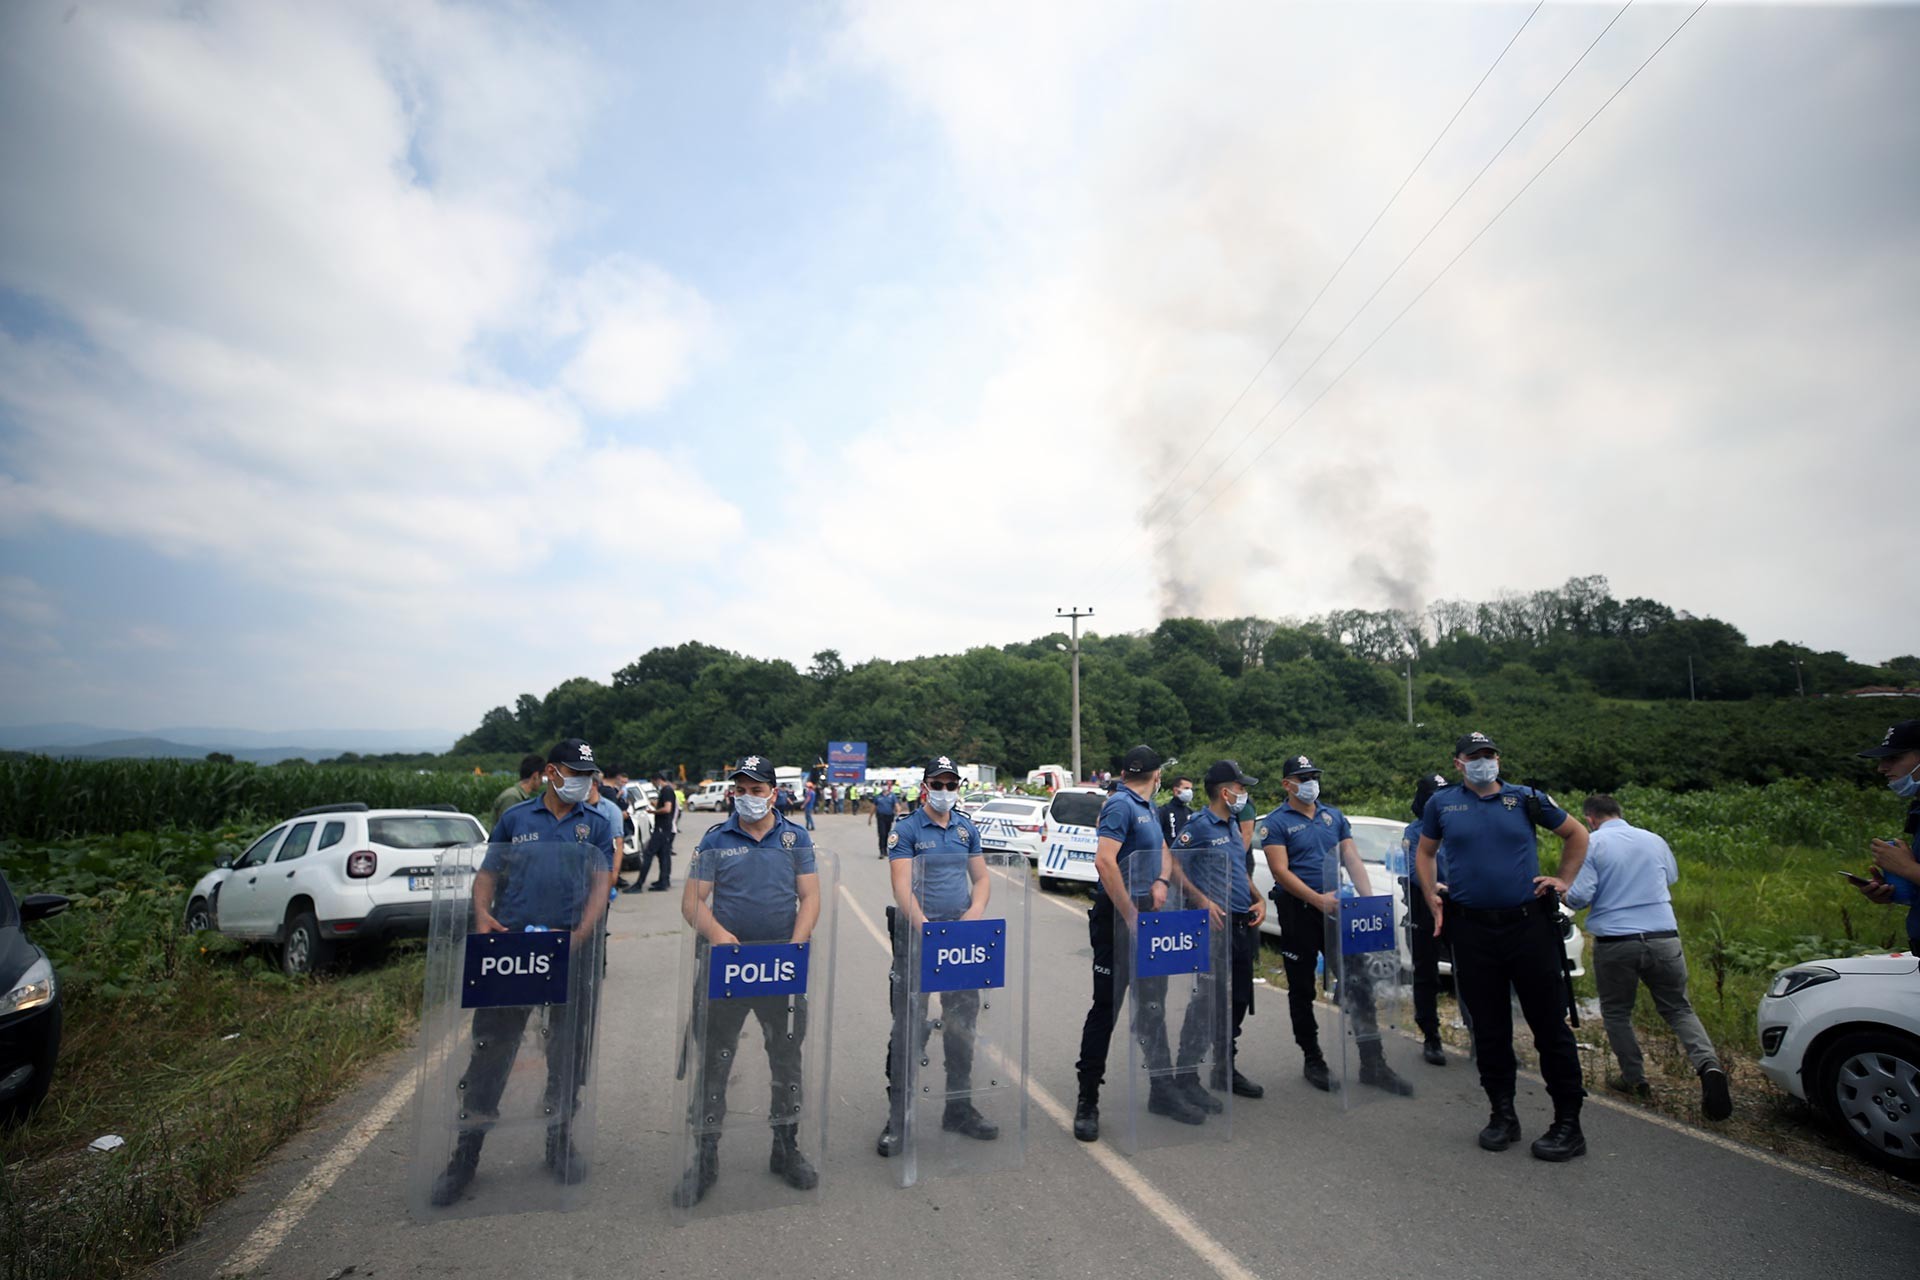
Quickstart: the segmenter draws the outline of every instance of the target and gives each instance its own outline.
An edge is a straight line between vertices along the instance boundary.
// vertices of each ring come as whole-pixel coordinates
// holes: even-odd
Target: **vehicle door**
[[[324,866],[320,858],[308,858],[317,825],[313,820],[294,824],[261,875],[255,900],[265,932],[275,932],[283,924],[290,901],[303,890],[312,898],[318,893],[317,879]]]
[[[262,926],[263,909],[260,903],[262,876],[272,874],[270,859],[286,834],[289,823],[274,828],[248,848],[234,864],[221,890],[218,907],[218,922],[221,933],[236,937],[255,938],[270,930],[272,926]]]

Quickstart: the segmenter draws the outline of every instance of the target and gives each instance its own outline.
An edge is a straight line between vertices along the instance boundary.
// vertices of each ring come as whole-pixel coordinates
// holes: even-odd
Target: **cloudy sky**
[[[1920,308],[1920,10],[1708,6],[1382,338],[1387,326],[1686,18],[1690,7],[1527,5],[791,4],[70,3],[0,7],[0,721],[467,729],[487,707],[691,638],[770,656],[902,657],[1041,635],[1059,604],[1093,604],[1102,631],[1151,626],[1164,611],[1282,616],[1550,585],[1584,573],[1746,629],[1876,660],[1913,650],[1920,582],[1900,513],[1911,511]],[[1332,273],[1436,137],[1441,140],[1337,278]]]

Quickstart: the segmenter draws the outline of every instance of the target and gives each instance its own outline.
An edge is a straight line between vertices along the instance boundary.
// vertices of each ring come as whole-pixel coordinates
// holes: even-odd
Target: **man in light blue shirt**
[[[1674,1031],[1701,1080],[1703,1113],[1711,1120],[1724,1120],[1732,1113],[1728,1079],[1689,999],[1687,968],[1669,892],[1679,875],[1676,860],[1664,838],[1628,824],[1616,798],[1596,793],[1584,801],[1584,817],[1593,831],[1585,861],[1564,898],[1572,909],[1589,908],[1587,929],[1594,937],[1594,970],[1604,1024],[1622,1075],[1608,1081],[1610,1088],[1644,1099],[1651,1094],[1632,1020],[1639,984],[1645,983],[1660,1014]]]

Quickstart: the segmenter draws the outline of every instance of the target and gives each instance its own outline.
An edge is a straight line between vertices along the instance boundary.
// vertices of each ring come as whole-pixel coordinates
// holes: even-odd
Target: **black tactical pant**
[[[1443,944],[1434,935],[1432,912],[1416,879],[1410,878],[1402,881],[1406,896],[1409,942],[1413,970],[1412,991],[1415,1023],[1427,1038],[1437,1038],[1439,1033],[1437,1004],[1438,982],[1438,964]]]
[[[1089,911],[1089,934],[1092,951],[1093,998],[1083,1029],[1079,1059],[1076,1064],[1081,1094],[1096,1098],[1103,1082],[1111,1035],[1131,977],[1132,952],[1115,938],[1118,913],[1103,887],[1096,885],[1096,899]],[[1165,996],[1168,978],[1140,978],[1135,985],[1137,997],[1132,1015],[1132,1030],[1149,1070],[1163,1070],[1172,1063],[1165,1022]],[[1135,898],[1137,910],[1152,911],[1151,898]]]
[[[875,823],[877,828],[878,846],[879,853],[883,858],[887,853],[887,841],[894,819],[893,814],[875,814]]]
[[[1557,915],[1550,900],[1538,899],[1528,906],[1498,911],[1477,911],[1449,903],[1443,919],[1444,936],[1451,939],[1455,988],[1466,1011],[1473,1038],[1481,1084],[1491,1098],[1513,1098],[1516,1081],[1511,999],[1517,997],[1535,1042],[1547,1090],[1559,1110],[1577,1111],[1585,1092],[1576,1041],[1565,1019],[1564,953]]]
[[[538,1016],[537,1034],[544,1054],[547,1079],[542,1105],[555,1125],[569,1119],[578,1110],[580,1090],[588,1076],[600,964],[591,956],[575,956],[569,972],[567,1005],[490,1007],[474,1010],[472,1025],[473,1050],[461,1081],[459,1116],[463,1129],[483,1132],[494,1120],[530,1017]]]
[[[946,1095],[957,1101],[970,1094],[977,1021],[982,995],[977,989],[939,993],[941,1015],[937,1022],[942,1034]],[[892,1024],[887,1047],[885,1071],[891,1097],[895,1079],[895,1056],[902,1038],[908,1034],[910,990],[908,925],[893,906],[886,913],[892,945],[892,961],[889,973],[889,995]],[[928,1017],[930,997],[924,994],[911,998],[913,1019],[918,1026],[917,1040],[908,1051],[923,1059],[935,1024]],[[905,1098],[895,1104],[904,1111]]]
[[[659,866],[658,884],[663,886],[671,884],[671,869],[674,835],[670,820],[665,820],[653,830],[645,849],[635,884],[645,884],[650,870],[657,859]]]
[[[1224,981],[1207,981],[1212,975],[1196,975],[1197,988],[1186,1009],[1180,1034],[1177,1065],[1184,1068],[1198,1065],[1215,1046],[1214,1038],[1218,1033],[1214,1009],[1223,989],[1228,993],[1231,1023],[1231,1035],[1228,1061],[1224,1065],[1231,1068],[1244,1020],[1253,1007],[1253,985],[1254,961],[1259,945],[1257,928],[1253,925],[1251,912],[1236,914],[1228,923],[1229,969]]]
[[[1322,1057],[1314,1008],[1317,959],[1337,975],[1340,957],[1328,954],[1329,918],[1317,908],[1279,889],[1272,891],[1281,934],[1281,950],[1287,983],[1290,1019],[1295,1041],[1309,1060]],[[1371,982],[1356,974],[1356,980],[1347,982],[1334,994],[1353,1022],[1356,1039],[1369,1044],[1378,1041],[1376,1011]]]

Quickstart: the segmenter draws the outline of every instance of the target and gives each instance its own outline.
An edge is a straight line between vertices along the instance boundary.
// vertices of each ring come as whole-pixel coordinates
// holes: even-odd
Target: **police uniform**
[[[1222,907],[1229,916],[1231,1041],[1230,1061],[1213,1064],[1212,1088],[1258,1098],[1265,1092],[1237,1072],[1237,1047],[1244,1019],[1254,1006],[1254,961],[1259,945],[1252,888],[1246,869],[1246,854],[1236,814],[1222,820],[1208,807],[1195,811],[1171,847],[1185,877],[1209,900]],[[1180,1037],[1178,1065],[1184,1068],[1195,1066],[1205,1051],[1213,984],[1201,984],[1202,997],[1190,1003]],[[1256,780],[1247,778],[1241,785],[1252,785]]]
[[[1910,719],[1891,726],[1881,742],[1856,754],[1861,758],[1882,759],[1920,749],[1920,719]],[[1899,874],[1888,874],[1885,878],[1893,890],[1893,903],[1907,906],[1906,928],[1911,952],[1920,952],[1920,884]],[[1905,792],[1900,778],[1889,783],[1895,791],[1910,799],[1902,831],[1909,851],[1920,855],[1920,791]]]
[[[507,932],[577,929],[590,916],[602,916],[615,865],[614,830],[602,812],[580,800],[556,817],[544,794],[509,807],[494,828],[478,872],[493,879],[493,897],[486,909]],[[533,1008],[520,1005],[476,1008],[472,1022],[473,1051],[459,1085],[463,1113],[476,1117],[475,1127],[460,1132],[452,1159],[433,1189],[433,1203],[451,1204],[472,1178],[488,1126],[494,1120]],[[584,1176],[584,1164],[572,1147],[569,1130],[588,1071],[601,964],[570,963],[567,1003],[548,1007],[547,1044],[571,1050],[546,1052],[545,1106],[554,1118],[548,1130],[548,1166],[569,1182]],[[574,738],[555,746],[548,761],[589,774],[594,768],[589,747]],[[559,844],[589,845],[599,855],[590,864],[606,871],[604,882],[580,860],[547,855]],[[533,853],[516,855],[515,848],[532,845]]]
[[[1415,1021],[1423,1036],[1423,1054],[1427,1063],[1444,1066],[1446,1059],[1440,1042],[1437,1003],[1439,958],[1444,945],[1435,935],[1432,911],[1417,880],[1414,862],[1420,836],[1422,811],[1430,796],[1448,785],[1444,776],[1433,774],[1420,779],[1411,807],[1415,819],[1404,828],[1400,849],[1389,870],[1400,879],[1409,927],[1409,947],[1413,969],[1412,990]],[[1444,846],[1437,851],[1437,882],[1447,883]]]
[[[1528,812],[1533,789],[1501,782],[1485,797],[1461,783],[1437,791],[1426,801],[1420,821],[1420,836],[1443,843],[1447,853],[1447,897],[1440,926],[1452,949],[1454,982],[1472,1031],[1480,1080],[1494,1111],[1480,1145],[1499,1151],[1519,1138],[1519,1122],[1513,1107],[1516,1077],[1511,1002],[1516,997],[1533,1036],[1547,1090],[1555,1105],[1555,1128],[1535,1145],[1535,1154],[1554,1160],[1585,1152],[1577,1121],[1585,1093],[1575,1037],[1565,1020],[1564,952],[1556,898],[1536,895],[1535,880],[1540,874],[1535,822]],[[1569,816],[1544,795],[1537,797],[1541,826],[1557,830]],[[1498,749],[1482,734],[1462,737],[1455,755]],[[1541,1148],[1558,1134],[1566,1154],[1549,1154]]]
[[[803,993],[705,1001],[705,1025],[691,1028],[693,1042],[701,1047],[699,1102],[700,1149],[675,1198],[684,1207],[698,1201],[717,1176],[717,1143],[727,1108],[727,1081],[746,1018],[751,1014],[760,1025],[771,1074],[769,1118],[774,1137],[770,1169],[800,1190],[817,1184],[817,1173],[797,1148],[798,1113],[802,1094],[802,1049],[808,1026],[808,995]],[[776,814],[766,834],[756,838],[744,828],[737,810],[698,841],[687,877],[696,885],[712,885],[704,900],[716,923],[743,943],[791,942],[799,913],[801,878],[818,875],[813,842],[804,827]],[[772,771],[761,756],[751,756],[733,776],[774,783]],[[705,990],[712,946],[704,937],[695,942],[701,961],[697,982]]]
[[[879,855],[882,859],[888,858],[888,844],[890,831],[894,823],[900,798],[898,793],[887,788],[874,793],[871,802],[877,827]]]
[[[887,838],[889,864],[905,860],[916,867],[912,893],[928,921],[959,920],[972,907],[974,859],[980,859],[980,874],[986,875],[980,836],[972,821],[955,806],[942,826],[924,805],[899,820]],[[941,1127],[983,1140],[997,1139],[998,1131],[969,1101],[980,995],[978,989],[941,992],[940,1026],[948,1097]],[[895,1154],[893,1142],[901,1133],[906,1099],[895,1091],[894,1062],[896,1043],[907,1021],[911,940],[911,922],[892,904],[885,909],[893,956],[888,978],[892,1024],[886,1051],[885,1073],[890,1104],[888,1126],[876,1148],[883,1157]],[[911,1050],[923,1058],[933,1025],[927,1018],[929,996],[916,997],[919,1043]],[[938,770],[948,759],[944,757],[929,770]]]
[[[1164,805],[1160,806],[1158,813],[1163,836],[1169,846],[1173,846],[1178,840],[1181,833],[1197,811],[1176,796]]]

